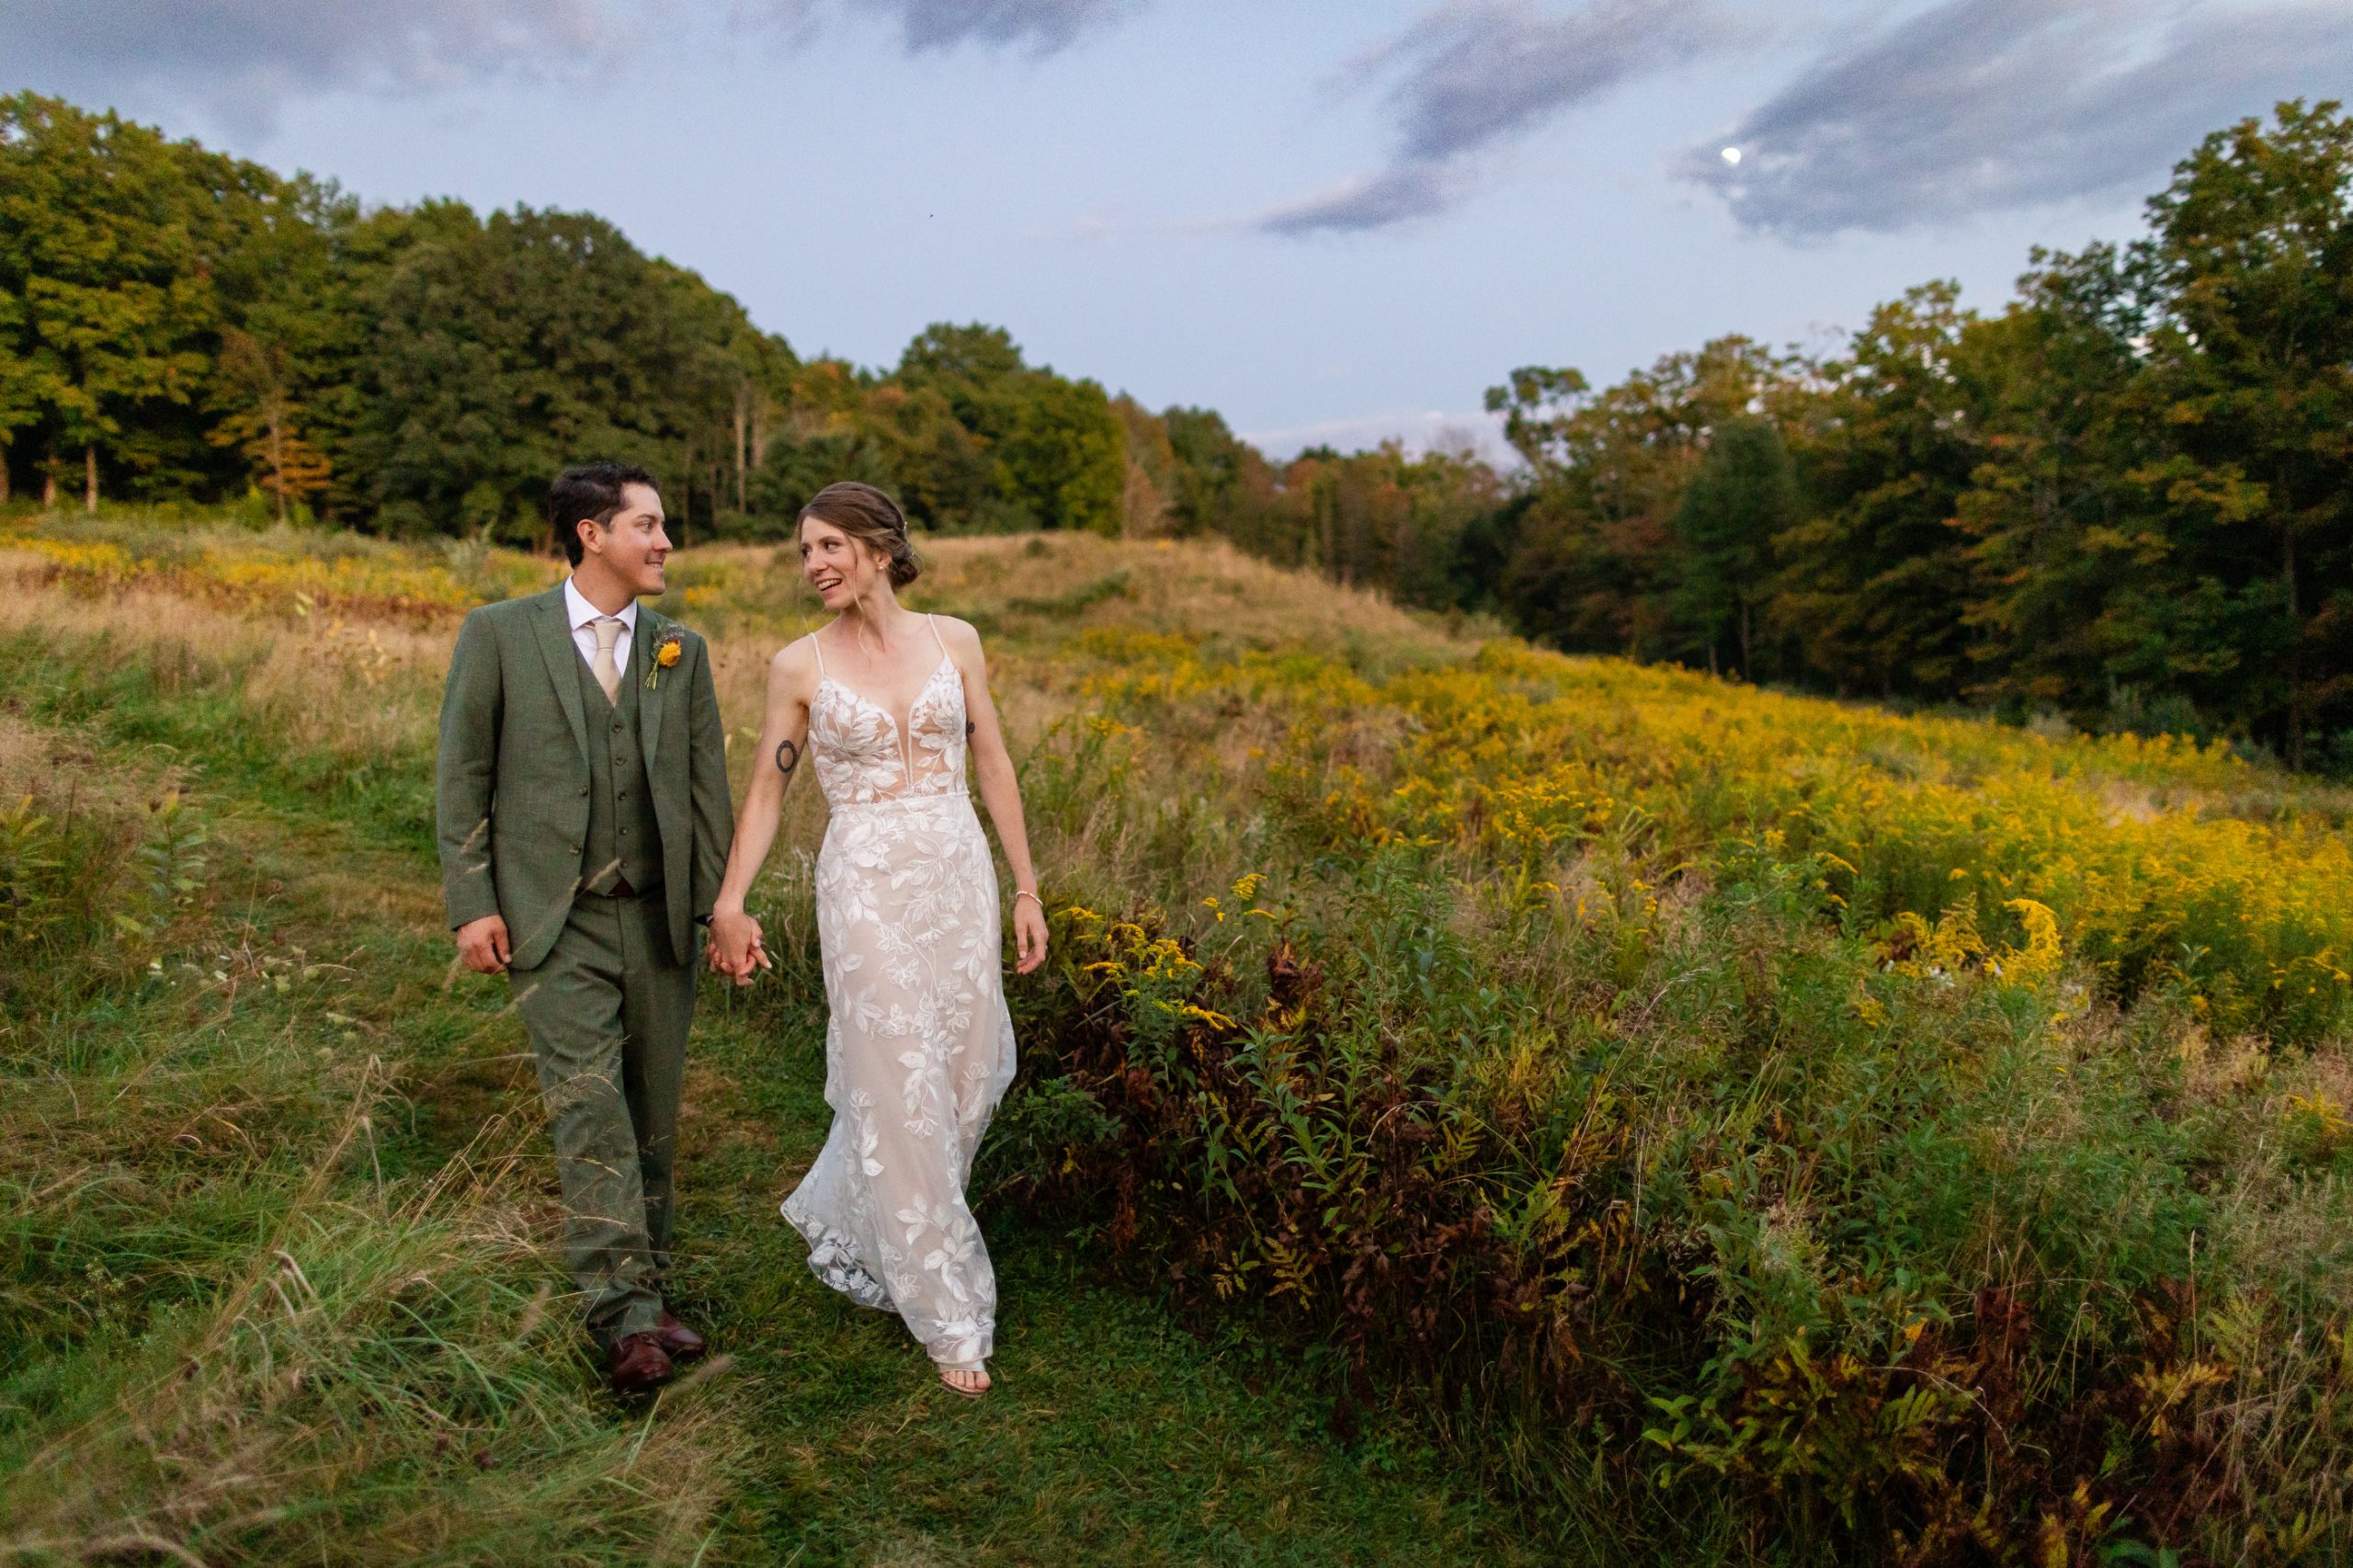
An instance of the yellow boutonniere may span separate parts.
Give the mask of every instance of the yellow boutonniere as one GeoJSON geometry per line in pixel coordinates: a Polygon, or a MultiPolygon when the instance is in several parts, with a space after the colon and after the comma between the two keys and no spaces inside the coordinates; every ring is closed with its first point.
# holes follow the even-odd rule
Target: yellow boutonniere
{"type": "Polygon", "coordinates": [[[677,631],[674,631],[666,634],[654,649],[653,657],[654,668],[650,670],[643,683],[647,689],[657,689],[660,673],[672,667],[678,662],[682,654],[681,636],[677,631]]]}

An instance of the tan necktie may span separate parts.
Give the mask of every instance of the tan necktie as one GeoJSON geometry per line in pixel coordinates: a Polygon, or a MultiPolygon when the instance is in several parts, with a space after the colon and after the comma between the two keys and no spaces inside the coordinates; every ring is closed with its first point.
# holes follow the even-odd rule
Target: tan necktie
{"type": "Polygon", "coordinates": [[[591,623],[597,638],[596,653],[591,665],[592,673],[608,698],[608,702],[618,705],[618,696],[620,686],[620,675],[615,660],[615,648],[624,625],[618,618],[601,617],[591,623]]]}

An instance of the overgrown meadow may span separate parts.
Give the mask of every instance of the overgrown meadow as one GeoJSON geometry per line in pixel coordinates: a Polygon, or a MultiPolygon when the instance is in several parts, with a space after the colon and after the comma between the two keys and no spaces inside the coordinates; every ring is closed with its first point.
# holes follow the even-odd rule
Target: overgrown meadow
{"type": "MultiPolygon", "coordinates": [[[[541,560],[140,519],[0,527],[0,1068],[12,1079],[0,1126],[0,1546],[27,1562],[1199,1561],[2320,1562],[2353,1551],[2346,1453],[2353,1352],[2347,793],[2180,742],[2072,739],[1796,699],[1677,672],[1555,655],[1201,547],[1043,536],[943,542],[912,601],[980,624],[1017,749],[1058,949],[1047,973],[1012,987],[1024,1068],[975,1177],[1007,1285],[1001,1392],[969,1409],[926,1404],[914,1354],[801,1275],[772,1210],[822,1136],[808,873],[823,808],[804,785],[756,900],[779,971],[741,998],[706,991],[682,1225],[689,1279],[737,1359],[638,1410],[598,1395],[549,1256],[552,1191],[505,993],[449,974],[427,832],[432,709],[458,613],[555,579],[541,560]]],[[[812,622],[787,559],[731,546],[681,553],[665,607],[713,637],[738,765],[747,766],[767,653],[812,622]]]]}

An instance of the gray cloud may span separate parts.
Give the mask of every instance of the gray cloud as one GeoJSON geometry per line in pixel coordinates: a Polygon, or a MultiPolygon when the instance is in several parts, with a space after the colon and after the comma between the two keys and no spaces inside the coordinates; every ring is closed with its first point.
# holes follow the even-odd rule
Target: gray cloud
{"type": "Polygon", "coordinates": [[[2337,0],[2231,7],[2175,6],[2161,18],[2135,0],[1948,0],[1813,64],[1726,135],[1685,153],[1678,173],[1721,194],[1743,227],[1803,240],[1851,230],[1890,231],[1981,211],[2152,190],[2205,133],[2289,97],[2341,95],[2353,79],[2353,18],[2337,0]],[[1727,145],[1743,153],[1736,166],[1721,155],[1727,145]]]}
{"type": "MultiPolygon", "coordinates": [[[[151,117],[196,110],[246,133],[266,133],[287,101],[329,90],[432,91],[504,74],[560,79],[592,74],[624,56],[652,18],[682,15],[678,0],[0,0],[0,92],[27,86],[151,117]]],[[[735,14],[804,38],[829,14],[853,13],[895,22],[910,53],[969,43],[1053,52],[1086,31],[1140,10],[1145,0],[742,0],[735,14]]]]}
{"type": "Polygon", "coordinates": [[[1297,236],[1321,232],[1359,232],[1377,229],[1439,214],[1459,200],[1468,173],[1451,159],[1434,162],[1406,162],[1381,173],[1351,181],[1334,190],[1262,213],[1254,226],[1269,233],[1297,236]]]}
{"type": "Polygon", "coordinates": [[[1417,20],[1404,34],[1358,64],[1353,85],[1389,80],[1388,101],[1399,122],[1399,147],[1389,167],[1339,189],[1262,214],[1255,226],[1279,234],[1373,230],[1444,211],[1472,188],[1481,154],[1632,78],[1681,63],[1726,36],[1712,0],[1596,0],[1566,15],[1546,15],[1529,0],[1453,0],[1417,20]]]}
{"type": "Polygon", "coordinates": [[[630,36],[633,26],[613,0],[374,0],[363,5],[313,4],[307,0],[11,0],[0,9],[0,54],[9,64],[0,88],[31,85],[99,103],[115,103],[125,91],[154,93],[168,101],[197,105],[249,128],[267,127],[276,105],[292,95],[347,86],[423,90],[453,85],[506,70],[560,74],[600,63],[630,36]]]}
{"type": "Polygon", "coordinates": [[[1071,44],[1086,30],[1118,21],[1142,8],[1146,0],[767,0],[744,6],[738,14],[754,16],[800,39],[813,31],[829,11],[847,11],[896,21],[909,53],[948,50],[968,42],[998,47],[1027,44],[1036,54],[1052,53],[1071,44]]]}
{"type": "Polygon", "coordinates": [[[1117,20],[1137,8],[1128,0],[856,0],[863,10],[897,13],[909,51],[949,48],[969,40],[995,45],[1028,43],[1042,52],[1064,48],[1087,28],[1117,20]]]}

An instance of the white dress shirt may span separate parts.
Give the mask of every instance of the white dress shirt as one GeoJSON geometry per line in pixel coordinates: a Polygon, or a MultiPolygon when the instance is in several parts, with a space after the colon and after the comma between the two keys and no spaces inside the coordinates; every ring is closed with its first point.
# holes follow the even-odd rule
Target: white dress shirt
{"type": "MultiPolygon", "coordinates": [[[[580,593],[569,576],[564,584],[564,597],[573,639],[583,658],[594,669],[597,642],[593,623],[604,615],[580,593]]],[[[624,673],[628,670],[631,646],[638,612],[638,602],[633,598],[617,616],[623,626],[614,647],[615,668],[624,673]]]]}

